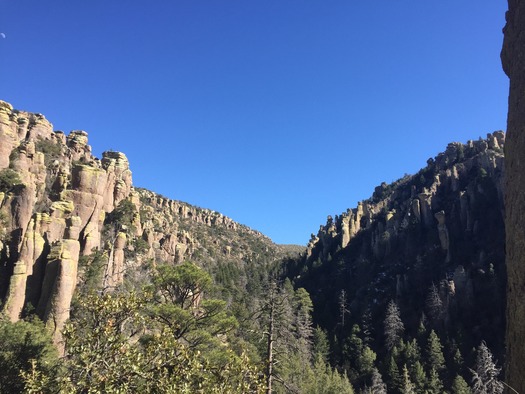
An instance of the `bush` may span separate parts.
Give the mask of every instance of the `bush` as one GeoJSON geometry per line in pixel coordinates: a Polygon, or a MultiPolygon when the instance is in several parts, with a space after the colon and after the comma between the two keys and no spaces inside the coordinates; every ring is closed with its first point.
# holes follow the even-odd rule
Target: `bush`
{"type": "Polygon", "coordinates": [[[21,184],[21,181],[17,172],[11,169],[5,169],[1,171],[0,172],[0,192],[7,192],[11,190],[15,185],[21,184]]]}
{"type": "Polygon", "coordinates": [[[62,152],[62,146],[50,140],[38,139],[36,142],[35,147],[36,151],[44,153],[45,157],[45,164],[48,165],[54,160],[61,156],[62,152]]]}
{"type": "Polygon", "coordinates": [[[2,346],[0,350],[0,392],[5,393],[20,393],[26,391],[25,382],[20,376],[21,373],[29,373],[32,371],[37,371],[51,378],[54,376],[55,367],[58,362],[58,357],[57,352],[52,343],[51,337],[42,322],[36,319],[30,322],[22,321],[15,323],[2,319],[0,322],[0,338],[2,338],[2,346]]]}

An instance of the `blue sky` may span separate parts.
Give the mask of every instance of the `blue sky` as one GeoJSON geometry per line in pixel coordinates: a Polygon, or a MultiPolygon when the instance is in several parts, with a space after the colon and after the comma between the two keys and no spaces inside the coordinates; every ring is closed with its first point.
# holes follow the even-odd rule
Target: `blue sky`
{"type": "Polygon", "coordinates": [[[337,0],[204,0],[142,1],[0,0],[0,29],[7,37],[0,39],[0,98],[13,104],[17,109],[44,113],[57,130],[85,129],[96,156],[109,149],[122,151],[129,157],[135,185],[150,189],[168,197],[219,211],[270,236],[275,242],[305,244],[329,215],[338,214],[370,196],[375,186],[415,172],[452,141],[466,141],[506,127],[508,81],[502,72],[499,58],[506,5],[505,0],[377,1],[337,0]]]}

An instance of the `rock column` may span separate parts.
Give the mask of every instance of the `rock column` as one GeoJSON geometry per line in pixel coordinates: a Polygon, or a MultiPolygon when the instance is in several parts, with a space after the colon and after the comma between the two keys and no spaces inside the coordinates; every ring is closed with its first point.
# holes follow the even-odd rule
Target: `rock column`
{"type": "Polygon", "coordinates": [[[522,370],[525,365],[525,301],[525,227],[523,223],[525,216],[525,0],[508,0],[509,9],[506,15],[506,25],[504,29],[504,41],[501,56],[503,68],[510,80],[509,102],[505,151],[505,163],[506,177],[505,181],[506,237],[506,261],[508,278],[507,297],[507,328],[506,337],[507,355],[506,380],[508,384],[520,393],[525,393],[525,375],[522,370]]]}

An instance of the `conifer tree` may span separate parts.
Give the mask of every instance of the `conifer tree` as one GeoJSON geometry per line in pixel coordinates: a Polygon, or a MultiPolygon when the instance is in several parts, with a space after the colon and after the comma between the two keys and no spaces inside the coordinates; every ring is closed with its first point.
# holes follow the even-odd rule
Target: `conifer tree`
{"type": "Polygon", "coordinates": [[[371,378],[371,384],[369,387],[367,386],[362,390],[362,394],[387,394],[387,387],[385,383],[383,381],[381,375],[377,369],[378,368],[374,368],[372,369],[371,378]]]}
{"type": "Polygon", "coordinates": [[[429,375],[428,383],[427,388],[427,394],[443,394],[444,390],[443,384],[436,369],[432,368],[431,369],[429,375]]]}
{"type": "Polygon", "coordinates": [[[423,367],[420,361],[416,361],[413,366],[411,372],[412,381],[413,381],[417,392],[419,393],[423,393],[427,384],[427,377],[423,367]]]}
{"type": "Polygon", "coordinates": [[[466,381],[464,380],[462,376],[458,375],[456,375],[452,384],[451,390],[453,394],[472,394],[472,392],[466,381]]]}
{"type": "Polygon", "coordinates": [[[395,302],[391,300],[388,306],[384,323],[384,328],[385,342],[386,348],[390,351],[397,345],[403,334],[404,330],[404,326],[400,316],[400,312],[395,302]]]}
{"type": "Polygon", "coordinates": [[[440,297],[439,292],[437,288],[433,282],[427,295],[426,304],[426,309],[430,318],[434,328],[440,327],[441,320],[443,316],[444,311],[443,307],[443,303],[440,297]]]}
{"type": "Polygon", "coordinates": [[[391,354],[388,360],[386,368],[387,382],[389,391],[396,392],[400,388],[402,383],[401,378],[400,372],[395,359],[393,355],[391,354]]]}
{"type": "Polygon", "coordinates": [[[416,394],[415,388],[413,383],[411,381],[406,363],[403,368],[403,374],[401,392],[403,394],[416,394]]]}
{"type": "Polygon", "coordinates": [[[473,394],[501,394],[504,390],[504,386],[502,382],[497,379],[502,369],[497,367],[492,355],[485,342],[483,340],[477,350],[477,354],[475,370],[471,370],[473,375],[472,380],[472,390],[473,394]]]}
{"type": "Polygon", "coordinates": [[[427,352],[428,364],[429,370],[432,369],[439,373],[443,370],[445,366],[445,362],[443,354],[443,347],[437,335],[432,329],[428,339],[427,346],[427,352]]]}

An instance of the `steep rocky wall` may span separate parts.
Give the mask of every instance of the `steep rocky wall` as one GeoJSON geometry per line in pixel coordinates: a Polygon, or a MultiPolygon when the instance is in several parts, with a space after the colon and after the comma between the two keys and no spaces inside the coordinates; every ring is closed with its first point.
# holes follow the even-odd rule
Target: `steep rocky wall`
{"type": "Polygon", "coordinates": [[[126,157],[119,152],[105,152],[101,161],[92,156],[86,132],[77,130],[72,132],[66,137],[63,132],[53,130],[53,126],[43,115],[14,110],[10,104],[0,101],[0,175],[2,179],[2,189],[0,193],[0,295],[3,299],[2,312],[15,322],[21,316],[24,307],[36,309],[39,315],[54,332],[56,342],[60,340],[60,330],[69,316],[70,303],[77,283],[77,268],[79,257],[101,247],[101,233],[105,215],[112,210],[131,193],[131,174],[126,157]]]}
{"type": "MultiPolygon", "coordinates": [[[[314,305],[314,319],[331,333],[341,335],[339,301],[340,292],[345,291],[351,323],[362,324],[361,317],[368,313],[377,323],[382,320],[388,303],[393,299],[397,301],[409,330],[416,330],[422,315],[428,313],[426,301],[432,284],[438,288],[444,309],[439,322],[433,322],[434,328],[456,340],[465,354],[485,339],[500,361],[503,355],[505,264],[503,190],[505,133],[498,131],[476,141],[469,141],[465,144],[451,143],[444,152],[429,160],[426,167],[414,175],[404,177],[395,182],[378,186],[370,199],[360,202],[357,207],[331,218],[312,236],[303,259],[288,265],[288,275],[298,287],[303,287],[311,294],[314,305]]],[[[381,343],[383,339],[380,332],[375,340],[381,343]]]]}
{"type": "Polygon", "coordinates": [[[104,152],[101,160],[92,155],[87,133],[80,130],[71,131],[67,136],[62,131],[54,131],[52,125],[43,115],[14,110],[10,104],[0,101],[0,294],[2,313],[14,321],[34,310],[55,333],[55,341],[59,343],[61,329],[68,318],[71,300],[77,286],[84,284],[90,275],[97,277],[95,290],[111,291],[122,284],[126,278],[139,277],[132,285],[141,285],[148,267],[160,263],[177,264],[190,259],[213,272],[224,270],[243,272],[245,265],[271,263],[279,256],[297,252],[297,248],[276,246],[268,237],[217,212],[169,199],[144,189],[133,189],[128,160],[124,154],[117,152],[104,152]],[[102,270],[95,275],[89,266],[95,257],[104,262],[102,270]]]}
{"type": "Polygon", "coordinates": [[[525,392],[525,375],[522,370],[525,365],[525,229],[523,222],[525,215],[525,0],[508,0],[509,9],[506,15],[506,25],[504,29],[504,42],[501,56],[503,68],[510,79],[510,86],[508,108],[507,131],[508,143],[505,148],[505,154],[506,178],[505,182],[506,194],[505,202],[506,208],[506,259],[508,276],[507,303],[507,334],[506,338],[507,354],[507,383],[521,393],[525,392]]]}

